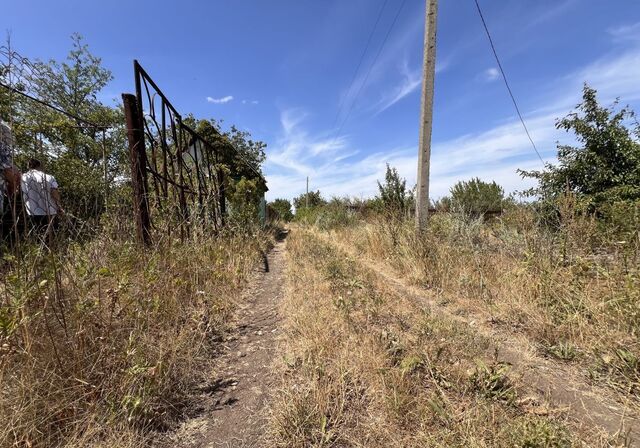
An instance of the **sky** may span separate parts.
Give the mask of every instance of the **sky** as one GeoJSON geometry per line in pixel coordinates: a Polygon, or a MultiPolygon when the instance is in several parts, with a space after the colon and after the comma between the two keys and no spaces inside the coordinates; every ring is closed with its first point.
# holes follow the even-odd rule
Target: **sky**
{"type": "MultiPolygon", "coordinates": [[[[71,46],[70,35],[78,31],[115,77],[100,97],[106,103],[118,102],[121,93],[134,91],[132,61],[137,58],[183,115],[193,113],[196,117],[223,119],[223,126],[235,125],[268,144],[264,171],[269,185],[268,199],[292,198],[304,192],[308,175],[311,187],[326,196],[374,197],[387,163],[396,168],[412,187],[416,181],[425,0],[184,0],[178,3],[161,0],[112,0],[100,2],[81,0],[22,0],[2,3],[0,29],[10,32],[13,47],[28,58],[63,59],[71,46]]],[[[555,161],[556,143],[572,143],[572,136],[555,128],[555,121],[571,112],[578,103],[585,81],[598,90],[601,101],[606,104],[618,99],[640,111],[640,7],[638,0],[479,0],[506,73],[532,137],[546,163],[555,161]]],[[[494,60],[473,0],[441,0],[438,21],[436,79],[431,167],[431,194],[434,199],[445,195],[455,182],[476,177],[501,184],[507,192],[522,191],[533,184],[517,174],[516,169],[539,169],[543,166],[522,128],[494,60]]]]}

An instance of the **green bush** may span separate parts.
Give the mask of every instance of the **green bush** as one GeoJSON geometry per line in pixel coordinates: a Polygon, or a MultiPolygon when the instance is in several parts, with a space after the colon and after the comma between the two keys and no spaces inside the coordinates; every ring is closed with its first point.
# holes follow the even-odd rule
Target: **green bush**
{"type": "Polygon", "coordinates": [[[578,211],[600,215],[610,204],[628,201],[632,203],[640,199],[640,126],[631,129],[628,124],[634,117],[634,112],[629,107],[616,110],[617,103],[608,109],[598,104],[595,90],[585,85],[583,92],[583,102],[578,106],[578,110],[558,121],[557,127],[574,133],[577,141],[582,145],[577,147],[565,145],[558,146],[558,165],[546,164],[545,169],[541,171],[519,171],[522,176],[538,180],[538,186],[524,193],[528,195],[540,197],[544,201],[553,201],[566,194],[575,194],[578,201],[578,211]]]}
{"type": "Polygon", "coordinates": [[[473,217],[478,217],[483,216],[489,212],[502,211],[505,201],[504,192],[503,188],[494,181],[490,183],[482,181],[478,178],[474,178],[468,181],[460,181],[453,186],[450,191],[451,196],[449,200],[444,199],[440,201],[449,205],[453,210],[462,212],[473,217]]]}
{"type": "Polygon", "coordinates": [[[291,203],[289,200],[280,198],[273,201],[268,204],[270,211],[273,215],[272,218],[281,220],[287,222],[291,221],[293,218],[293,214],[291,210],[291,203]]]}
{"type": "Polygon", "coordinates": [[[411,192],[406,190],[406,180],[401,178],[396,168],[390,167],[387,163],[384,183],[378,182],[379,195],[376,199],[378,200],[377,206],[382,206],[382,211],[399,215],[403,215],[409,208],[411,204],[412,198],[411,192]]]}

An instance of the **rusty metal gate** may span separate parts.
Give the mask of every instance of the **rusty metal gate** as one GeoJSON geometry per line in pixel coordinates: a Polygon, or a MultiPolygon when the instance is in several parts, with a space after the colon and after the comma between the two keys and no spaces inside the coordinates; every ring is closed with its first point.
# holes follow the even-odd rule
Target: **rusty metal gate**
{"type": "Polygon", "coordinates": [[[128,134],[132,175],[132,186],[138,236],[146,245],[152,241],[152,233],[157,232],[170,236],[177,232],[182,240],[187,237],[196,224],[217,231],[224,225],[225,209],[225,172],[221,163],[219,144],[208,141],[183,122],[183,118],[154,81],[138,62],[134,60],[136,95],[123,94],[123,98],[128,134]]]}

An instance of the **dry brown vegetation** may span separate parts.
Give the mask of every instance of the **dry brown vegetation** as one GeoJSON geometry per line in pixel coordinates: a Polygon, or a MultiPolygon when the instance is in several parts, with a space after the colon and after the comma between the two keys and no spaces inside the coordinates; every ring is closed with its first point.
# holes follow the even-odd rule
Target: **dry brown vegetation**
{"type": "Polygon", "coordinates": [[[596,219],[573,214],[569,202],[562,210],[560,229],[550,229],[540,225],[538,215],[528,208],[516,207],[501,218],[487,223],[450,214],[434,215],[427,235],[416,237],[412,222],[374,219],[335,229],[330,237],[371,260],[388,266],[409,282],[429,290],[437,300],[457,309],[458,313],[478,316],[505,330],[526,336],[542,354],[560,361],[577,364],[591,381],[609,386],[620,392],[619,398],[637,407],[640,402],[640,341],[638,337],[640,302],[640,246],[637,232],[624,235],[609,234],[596,219]]]}
{"type": "Polygon", "coordinates": [[[23,245],[16,255],[6,255],[2,263],[3,280],[0,289],[0,446],[48,447],[61,446],[137,447],[148,441],[150,430],[161,431],[171,427],[187,411],[189,393],[200,378],[207,373],[210,357],[234,307],[234,300],[267,243],[267,235],[197,235],[183,243],[168,239],[159,243],[151,250],[144,252],[118,229],[107,225],[102,234],[91,240],[51,252],[39,245],[23,245]]]}
{"type": "MultiPolygon", "coordinates": [[[[288,287],[281,313],[285,317],[282,385],[273,404],[270,431],[272,445],[283,447],[329,446],[552,447],[593,446],[626,446],[630,441],[602,433],[597,428],[581,424],[539,398],[527,395],[509,365],[486,353],[492,342],[454,319],[448,319],[398,291],[360,261],[364,256],[392,265],[420,284],[439,289],[442,300],[475,300],[481,308],[498,309],[497,274],[489,265],[504,271],[506,260],[525,256],[527,241],[515,232],[508,232],[510,251],[500,249],[500,229],[461,222],[445,216],[435,218],[429,235],[417,241],[411,222],[400,222],[393,230],[387,221],[352,222],[329,233],[305,225],[294,230],[287,243],[289,255],[288,287]]],[[[525,313],[535,305],[513,299],[503,311],[505,320],[518,308],[518,322],[532,325],[525,313]]],[[[580,339],[563,327],[556,334],[577,345],[580,339]]],[[[528,284],[531,291],[538,287],[529,277],[509,287],[528,284]]],[[[551,309],[536,318],[545,321],[553,315],[551,309]]],[[[518,260],[518,268],[526,273],[528,268],[518,260]]],[[[514,276],[513,270],[503,273],[514,276]]]]}

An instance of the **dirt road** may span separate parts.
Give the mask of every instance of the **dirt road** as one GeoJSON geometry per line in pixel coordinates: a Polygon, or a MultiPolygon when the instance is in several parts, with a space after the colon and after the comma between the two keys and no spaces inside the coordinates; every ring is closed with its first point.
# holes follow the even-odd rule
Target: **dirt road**
{"type": "Polygon", "coordinates": [[[283,293],[284,279],[284,261],[285,241],[283,237],[269,253],[264,263],[251,280],[238,309],[235,330],[226,338],[224,350],[217,362],[217,377],[203,391],[203,411],[200,417],[191,419],[184,423],[178,431],[170,437],[172,445],[186,448],[247,447],[260,447],[265,433],[266,415],[266,405],[275,380],[271,366],[274,355],[279,322],[278,305],[283,293]]]}

